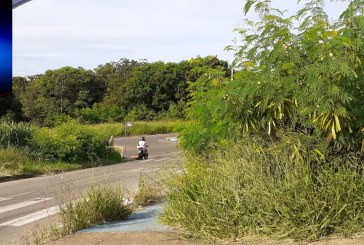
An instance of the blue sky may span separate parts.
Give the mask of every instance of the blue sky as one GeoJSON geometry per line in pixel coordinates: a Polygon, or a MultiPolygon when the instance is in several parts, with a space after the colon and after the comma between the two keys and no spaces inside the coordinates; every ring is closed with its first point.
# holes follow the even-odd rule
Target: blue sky
{"type": "MultiPolygon", "coordinates": [[[[13,75],[30,75],[42,73],[49,69],[56,69],[64,66],[83,67],[87,69],[95,69],[98,65],[124,58],[137,60],[146,59],[151,62],[159,60],[177,62],[198,56],[216,55],[221,59],[232,61],[233,54],[223,50],[225,46],[232,44],[232,39],[237,35],[232,31],[240,25],[245,17],[243,13],[244,0],[100,0],[33,0],[13,10],[13,75]]],[[[272,0],[273,5],[282,7],[292,12],[299,9],[295,0],[272,0]]],[[[335,18],[344,8],[337,2],[327,4],[327,11],[335,18]]]]}

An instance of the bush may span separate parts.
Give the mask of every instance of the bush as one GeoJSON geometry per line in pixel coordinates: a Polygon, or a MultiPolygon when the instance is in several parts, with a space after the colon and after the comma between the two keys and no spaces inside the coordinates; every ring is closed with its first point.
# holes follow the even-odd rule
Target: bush
{"type": "Polygon", "coordinates": [[[126,121],[146,120],[152,120],[155,118],[156,114],[153,110],[148,109],[144,104],[141,104],[131,109],[127,114],[125,118],[126,121]]]}
{"type": "Polygon", "coordinates": [[[108,144],[109,137],[103,135],[90,127],[77,124],[73,122],[69,122],[56,127],[52,129],[46,128],[41,128],[36,130],[31,145],[34,151],[39,153],[40,157],[49,160],[60,160],[72,162],[80,162],[90,160],[95,161],[106,153],[108,144]]]}
{"type": "Polygon", "coordinates": [[[88,123],[97,123],[114,121],[121,122],[125,115],[125,110],[116,106],[106,107],[95,103],[92,107],[93,108],[83,108],[77,111],[77,117],[82,121],[88,123]]]}
{"type": "MultiPolygon", "coordinates": [[[[161,217],[162,222],[179,227],[192,234],[207,239],[213,239],[241,238],[249,234],[263,235],[277,235],[283,238],[287,237],[299,240],[311,240],[334,233],[351,234],[364,228],[364,172],[363,159],[354,154],[346,157],[320,158],[309,154],[304,157],[295,157],[301,154],[293,155],[278,145],[269,145],[262,147],[263,143],[249,139],[234,147],[234,141],[229,144],[230,149],[219,150],[205,164],[201,163],[201,158],[190,157],[184,173],[169,184],[170,191],[167,204],[161,217]]],[[[302,144],[298,152],[306,147],[302,144]]]]}

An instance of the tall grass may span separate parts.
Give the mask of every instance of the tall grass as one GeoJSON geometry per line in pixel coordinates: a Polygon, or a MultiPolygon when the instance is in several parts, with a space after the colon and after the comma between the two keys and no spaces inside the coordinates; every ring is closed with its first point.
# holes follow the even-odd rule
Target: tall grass
{"type": "Polygon", "coordinates": [[[184,123],[181,121],[136,121],[137,122],[132,122],[132,126],[126,128],[123,123],[107,123],[91,125],[89,127],[92,129],[94,129],[101,134],[110,136],[112,135],[116,137],[123,136],[125,135],[125,129],[127,136],[141,135],[145,135],[162,134],[175,132],[177,128],[181,126],[184,123]]]}
{"type": "Polygon", "coordinates": [[[32,136],[32,131],[33,131],[30,125],[26,123],[20,122],[22,123],[18,123],[1,120],[0,123],[0,148],[5,148],[11,146],[25,146],[30,140],[32,136]]]}
{"type": "Polygon", "coordinates": [[[105,186],[93,187],[82,196],[76,202],[71,195],[71,199],[66,200],[61,207],[62,233],[64,234],[71,234],[79,230],[102,223],[109,222],[115,220],[122,220],[127,219],[132,212],[133,211],[132,206],[124,204],[124,196],[120,186],[114,187],[105,185],[105,186]]]}
{"type": "Polygon", "coordinates": [[[268,149],[258,146],[255,141],[248,140],[239,146],[224,150],[218,151],[210,156],[209,160],[194,157],[190,157],[186,165],[186,169],[184,173],[169,183],[170,192],[168,196],[168,201],[161,217],[161,222],[178,227],[193,235],[213,240],[219,239],[242,238],[250,234],[276,236],[283,238],[292,238],[298,240],[313,240],[333,233],[346,234],[351,234],[364,228],[364,165],[362,159],[355,155],[334,158],[318,161],[316,156],[307,155],[303,158],[295,158],[286,151],[280,151],[268,149]]]}
{"type": "Polygon", "coordinates": [[[58,239],[76,232],[83,229],[100,224],[112,221],[120,220],[124,220],[128,218],[134,209],[133,205],[125,203],[124,194],[120,186],[112,186],[109,184],[105,184],[98,186],[94,186],[81,194],[76,192],[72,187],[73,186],[67,184],[66,186],[61,185],[61,194],[59,207],[60,213],[55,219],[50,220],[48,226],[36,226],[32,233],[22,238],[26,244],[47,244],[58,239]]]}
{"type": "Polygon", "coordinates": [[[137,192],[134,197],[134,204],[137,206],[142,207],[156,204],[161,203],[165,200],[166,196],[166,189],[164,184],[164,180],[159,179],[154,176],[148,178],[147,176],[141,175],[140,176],[138,182],[138,188],[137,192]]]}

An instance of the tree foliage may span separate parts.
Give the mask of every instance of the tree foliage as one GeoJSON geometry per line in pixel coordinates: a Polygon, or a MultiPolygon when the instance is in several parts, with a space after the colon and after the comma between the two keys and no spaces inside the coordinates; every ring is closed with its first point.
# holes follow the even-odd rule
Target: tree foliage
{"type": "Polygon", "coordinates": [[[28,85],[24,94],[21,99],[23,110],[25,116],[40,124],[52,125],[56,119],[64,117],[73,116],[78,109],[92,106],[92,104],[100,101],[103,92],[96,80],[92,71],[80,68],[65,67],[57,70],[48,70],[44,75],[40,75],[35,78],[28,85]]]}
{"type": "Polygon", "coordinates": [[[42,74],[32,76],[25,78],[16,76],[13,80],[14,94],[5,98],[1,98],[0,117],[6,117],[17,120],[28,120],[40,125],[54,126],[71,119],[76,119],[84,122],[93,123],[128,120],[150,120],[168,118],[184,118],[187,103],[190,99],[188,88],[188,83],[194,83],[207,69],[214,68],[227,71],[227,62],[220,60],[214,56],[206,57],[199,57],[177,63],[165,63],[161,61],[150,63],[145,60],[138,61],[125,59],[100,65],[92,71],[81,68],[65,67],[55,70],[49,70],[42,74]]]}
{"type": "MultiPolygon", "coordinates": [[[[259,13],[260,21],[246,21],[243,27],[236,30],[241,37],[241,44],[237,48],[230,46],[226,49],[236,50],[235,68],[239,69],[232,82],[226,79],[216,82],[214,75],[200,81],[202,85],[194,92],[190,110],[190,117],[198,122],[204,130],[200,134],[220,131],[224,134],[213,134],[212,141],[220,141],[228,136],[237,135],[236,130],[241,134],[245,132],[261,135],[272,138],[277,137],[279,132],[290,130],[324,138],[339,151],[364,150],[363,132],[364,128],[364,92],[363,68],[364,2],[359,0],[350,1],[347,9],[343,12],[338,20],[330,21],[323,8],[325,0],[312,0],[293,16],[285,17],[283,11],[270,7],[270,1],[260,1],[247,1],[245,5],[246,13],[253,8],[259,13]],[[220,84],[212,89],[204,87],[207,84],[220,84]]],[[[188,129],[184,137],[186,148],[192,142],[202,145],[206,137],[201,137],[201,141],[197,143],[196,138],[188,137],[188,129]]]]}

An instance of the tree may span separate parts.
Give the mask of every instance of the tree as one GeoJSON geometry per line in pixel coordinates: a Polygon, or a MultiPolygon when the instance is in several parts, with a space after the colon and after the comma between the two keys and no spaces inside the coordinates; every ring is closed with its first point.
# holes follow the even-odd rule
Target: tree
{"type": "Polygon", "coordinates": [[[106,86],[105,96],[102,101],[102,106],[106,108],[111,106],[124,107],[129,102],[125,100],[128,94],[126,86],[128,81],[132,76],[134,70],[141,65],[145,64],[145,60],[140,62],[123,58],[116,62],[109,62],[104,65],[100,65],[95,69],[95,73],[98,79],[102,81],[106,86]]]}
{"type": "Polygon", "coordinates": [[[23,110],[24,114],[33,121],[40,124],[53,125],[56,119],[62,119],[63,117],[74,116],[77,110],[87,107],[91,107],[95,103],[101,100],[103,94],[104,86],[97,81],[93,72],[82,68],[65,67],[57,70],[49,70],[43,75],[37,76],[34,80],[30,82],[24,95],[22,98],[23,110]]]}
{"type": "Polygon", "coordinates": [[[12,79],[13,87],[13,92],[11,95],[0,97],[0,118],[4,117],[10,120],[20,121],[25,119],[24,118],[22,112],[22,105],[20,101],[22,96],[23,95],[28,82],[26,78],[20,77],[15,77],[12,79]]]}
{"type": "MultiPolygon", "coordinates": [[[[254,1],[246,1],[245,8],[246,13],[253,7],[259,13],[260,21],[256,22],[248,21],[238,31],[241,36],[241,43],[236,52],[236,66],[239,70],[232,82],[226,80],[219,83],[224,84],[214,91],[215,97],[209,90],[201,86],[193,95],[193,100],[190,115],[197,120],[209,134],[213,128],[219,132],[219,128],[226,132],[239,128],[241,132],[254,133],[274,138],[277,132],[283,130],[299,131],[304,134],[313,134],[326,139],[339,150],[364,150],[363,132],[364,128],[363,110],[364,106],[363,52],[364,18],[363,11],[364,1],[353,0],[337,21],[330,22],[323,8],[324,0],[313,0],[307,3],[304,8],[292,16],[284,17],[283,12],[272,8],[266,0],[254,1]],[[221,127],[216,126],[218,122],[223,122],[221,127]],[[299,24],[295,27],[296,19],[299,24]]],[[[210,84],[216,78],[210,77],[210,84]]]]}
{"type": "Polygon", "coordinates": [[[203,58],[199,57],[177,63],[165,63],[161,61],[143,65],[134,70],[132,77],[128,80],[127,89],[128,92],[127,97],[128,105],[125,105],[128,110],[134,109],[135,110],[142,105],[156,114],[159,115],[167,113],[177,115],[180,117],[184,114],[186,103],[190,100],[188,89],[189,84],[195,82],[199,77],[212,68],[227,71],[227,62],[220,60],[214,56],[208,56],[203,58]]]}

